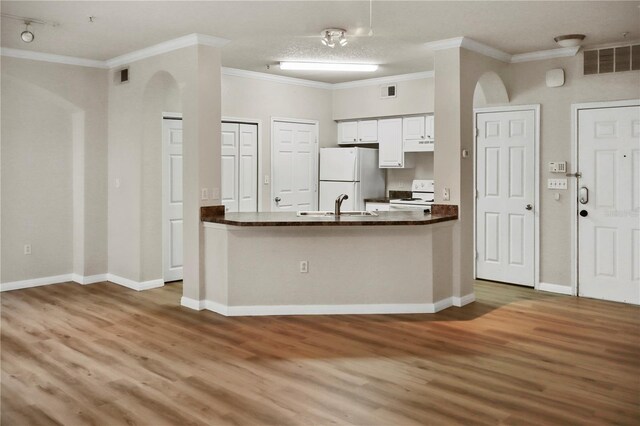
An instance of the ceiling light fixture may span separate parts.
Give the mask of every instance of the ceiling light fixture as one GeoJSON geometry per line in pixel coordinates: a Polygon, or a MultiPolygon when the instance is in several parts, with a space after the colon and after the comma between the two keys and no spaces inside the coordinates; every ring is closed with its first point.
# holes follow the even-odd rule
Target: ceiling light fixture
{"type": "Polygon", "coordinates": [[[586,36],[582,34],[569,34],[555,37],[554,40],[556,43],[562,47],[575,47],[580,46],[582,42],[586,36]]]}
{"type": "Polygon", "coordinates": [[[334,28],[329,28],[321,31],[321,40],[322,44],[331,48],[334,48],[336,44],[336,39],[342,47],[346,46],[348,42],[346,38],[346,30],[342,29],[334,28]]]}
{"type": "Polygon", "coordinates": [[[280,63],[280,70],[294,70],[317,71],[337,71],[360,72],[372,72],[378,69],[378,64],[360,64],[338,63],[325,63],[303,62],[290,62],[284,61],[280,63]]]}
{"type": "Polygon", "coordinates": [[[30,21],[25,21],[25,26],[26,26],[25,30],[21,32],[21,37],[22,41],[26,43],[32,43],[35,37],[32,31],[30,31],[29,27],[31,23],[30,21]]]}

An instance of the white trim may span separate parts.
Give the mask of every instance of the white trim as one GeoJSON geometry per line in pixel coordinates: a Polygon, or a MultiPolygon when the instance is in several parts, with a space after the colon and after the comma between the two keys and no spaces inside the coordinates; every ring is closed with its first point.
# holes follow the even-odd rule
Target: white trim
{"type": "Polygon", "coordinates": [[[330,90],[333,88],[333,84],[329,83],[315,81],[273,74],[244,70],[232,68],[222,67],[221,70],[222,75],[248,78],[273,82],[277,83],[295,85],[330,90]]]}
{"type": "MultiPolygon", "coordinates": [[[[258,180],[257,184],[258,190],[257,198],[258,208],[258,212],[263,212],[264,210],[262,205],[264,196],[263,195],[263,186],[269,186],[270,184],[265,185],[264,182],[262,158],[265,156],[262,136],[263,130],[262,119],[245,118],[228,116],[223,116],[220,122],[235,122],[249,124],[257,124],[258,150],[258,180]]],[[[269,181],[271,183],[271,175],[269,181]]]]}
{"type": "Polygon", "coordinates": [[[540,282],[538,286],[537,290],[542,291],[560,294],[573,295],[572,287],[568,286],[550,283],[540,282]]]}
{"type": "MultiPolygon", "coordinates": [[[[584,103],[576,103],[571,105],[571,159],[575,169],[571,173],[580,172],[578,144],[578,114],[580,110],[623,107],[636,106],[640,106],[640,99],[627,99],[629,100],[608,101],[604,101],[584,103]]],[[[578,247],[579,243],[578,236],[578,223],[579,217],[577,213],[578,208],[577,195],[577,190],[579,182],[578,178],[570,178],[575,180],[575,185],[569,185],[571,201],[571,210],[574,216],[571,224],[571,294],[577,296],[579,293],[578,259],[579,253],[578,247]]]]}
{"type": "MultiPolygon", "coordinates": [[[[241,306],[229,306],[208,300],[204,301],[204,309],[218,313],[225,316],[257,316],[280,315],[324,315],[367,314],[414,314],[435,313],[452,306],[452,298],[447,298],[433,303],[366,304],[324,305],[263,305],[241,306]]],[[[202,306],[203,302],[190,299],[183,302],[183,306],[196,307],[202,306]],[[188,306],[185,303],[192,304],[188,306]]]]}
{"type": "Polygon", "coordinates": [[[274,140],[274,126],[276,122],[283,122],[305,124],[309,124],[314,125],[316,141],[315,145],[314,162],[315,171],[314,169],[316,186],[315,189],[315,203],[314,210],[316,210],[319,203],[319,145],[319,120],[300,119],[279,117],[271,117],[270,136],[270,203],[269,201],[270,211],[277,211],[274,201],[275,196],[274,192],[275,186],[273,183],[274,173],[274,149],[275,145],[274,140]]]}
{"type": "Polygon", "coordinates": [[[63,275],[53,276],[9,282],[1,283],[0,286],[0,292],[8,291],[27,288],[49,285],[56,284],[61,284],[66,283],[73,282],[73,274],[65,274],[63,275]]]}
{"type": "Polygon", "coordinates": [[[581,46],[577,46],[575,47],[559,48],[547,50],[531,52],[519,54],[512,55],[510,59],[510,63],[517,63],[550,59],[554,58],[569,57],[575,56],[578,52],[581,46]]]}
{"type": "Polygon", "coordinates": [[[110,59],[105,62],[108,68],[112,68],[119,67],[137,61],[173,51],[179,49],[195,45],[204,45],[216,47],[221,47],[228,43],[228,40],[211,36],[194,33],[163,42],[110,59]]]}
{"type": "Polygon", "coordinates": [[[362,87],[386,84],[395,83],[403,81],[408,81],[421,79],[432,78],[434,77],[434,71],[423,71],[425,72],[420,72],[373,78],[333,84],[330,86],[334,90],[347,89],[351,88],[362,87]]]}
{"type": "Polygon", "coordinates": [[[453,306],[460,307],[462,307],[475,301],[475,293],[470,293],[461,297],[455,297],[455,296],[452,298],[453,306]]]}
{"type": "Polygon", "coordinates": [[[108,281],[107,274],[100,274],[89,276],[83,276],[74,273],[71,280],[79,284],[85,285],[92,284],[100,282],[108,281]]]}
{"type": "MultiPolygon", "coordinates": [[[[538,289],[540,278],[540,170],[541,121],[540,104],[533,104],[529,105],[508,105],[492,107],[474,108],[473,129],[474,138],[473,151],[473,188],[474,192],[473,213],[474,232],[473,239],[473,243],[474,253],[476,252],[477,214],[477,199],[475,195],[477,188],[477,136],[476,132],[477,126],[477,115],[483,113],[509,112],[518,111],[526,111],[533,110],[535,123],[534,146],[535,157],[534,162],[534,282],[534,289],[538,289]]],[[[476,265],[477,267],[477,259],[474,255],[473,270],[474,278],[477,278],[476,265]]]]}
{"type": "Polygon", "coordinates": [[[200,311],[204,309],[205,307],[205,302],[207,301],[202,300],[198,300],[182,296],[181,299],[181,303],[180,301],[181,306],[191,309],[200,311]]]}
{"type": "Polygon", "coordinates": [[[429,49],[434,51],[455,48],[462,48],[508,63],[517,63],[542,60],[554,58],[575,56],[581,47],[557,48],[553,49],[516,54],[512,55],[503,51],[477,41],[467,37],[456,37],[424,44],[429,49]]]}
{"type": "Polygon", "coordinates": [[[0,54],[4,56],[22,59],[55,63],[87,67],[106,69],[108,68],[107,63],[104,61],[87,59],[83,58],[60,55],[46,53],[35,51],[2,47],[0,50],[0,54]]]}
{"type": "Polygon", "coordinates": [[[129,288],[138,291],[146,290],[160,287],[164,286],[164,280],[162,279],[151,280],[143,282],[139,282],[135,281],[109,273],[107,276],[107,281],[129,288]]]}

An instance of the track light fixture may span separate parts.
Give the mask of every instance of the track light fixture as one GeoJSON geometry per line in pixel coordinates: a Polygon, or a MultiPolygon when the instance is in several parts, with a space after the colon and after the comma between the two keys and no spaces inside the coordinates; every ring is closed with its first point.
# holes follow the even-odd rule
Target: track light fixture
{"type": "Polygon", "coordinates": [[[29,21],[25,21],[25,30],[21,32],[21,38],[23,42],[28,43],[34,42],[33,41],[35,37],[32,31],[30,31],[30,26],[31,22],[29,21]]]}
{"type": "Polygon", "coordinates": [[[342,47],[346,46],[348,42],[346,35],[346,30],[342,29],[332,28],[322,30],[321,35],[321,40],[322,44],[331,48],[335,48],[336,42],[342,47]]]}

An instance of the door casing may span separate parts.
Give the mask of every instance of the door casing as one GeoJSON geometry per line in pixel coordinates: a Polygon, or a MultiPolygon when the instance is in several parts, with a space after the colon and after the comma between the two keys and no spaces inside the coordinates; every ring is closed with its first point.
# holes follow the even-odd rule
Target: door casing
{"type": "MultiPolygon", "coordinates": [[[[534,164],[534,264],[534,289],[538,290],[540,285],[540,267],[539,263],[540,255],[540,234],[539,230],[540,204],[540,199],[539,195],[540,187],[540,104],[532,104],[530,105],[509,105],[493,107],[474,108],[473,123],[474,140],[473,147],[473,186],[474,190],[473,205],[473,221],[474,225],[473,240],[474,253],[476,248],[477,228],[477,199],[476,195],[477,187],[477,168],[476,164],[477,152],[477,135],[475,129],[477,129],[477,115],[484,113],[492,113],[522,111],[533,111],[535,127],[534,132],[534,150],[535,155],[534,164]]],[[[476,269],[477,263],[474,255],[473,266],[473,275],[475,279],[477,273],[476,269]]]]}
{"type": "MultiPolygon", "coordinates": [[[[578,114],[580,110],[591,109],[598,109],[622,107],[635,106],[640,106],[640,99],[633,99],[629,100],[607,101],[571,104],[571,156],[573,168],[570,172],[573,173],[579,172],[578,153],[578,114]]],[[[576,296],[578,295],[579,278],[578,273],[578,243],[578,200],[578,180],[574,178],[567,178],[574,180],[568,184],[570,189],[571,205],[573,219],[571,222],[571,295],[576,296]]]]}
{"type": "Polygon", "coordinates": [[[319,202],[319,126],[319,121],[317,120],[300,119],[277,117],[271,117],[271,126],[270,143],[271,147],[270,170],[270,201],[269,203],[271,211],[274,211],[274,198],[275,198],[273,181],[274,171],[274,124],[277,122],[283,122],[314,125],[316,141],[318,141],[315,145],[314,160],[316,188],[316,197],[315,201],[317,207],[319,202]]]}

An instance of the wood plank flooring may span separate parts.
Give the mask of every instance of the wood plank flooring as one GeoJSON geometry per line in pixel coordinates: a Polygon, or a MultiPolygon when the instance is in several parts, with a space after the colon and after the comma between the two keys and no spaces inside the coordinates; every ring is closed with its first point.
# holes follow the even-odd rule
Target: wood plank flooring
{"type": "Polygon", "coordinates": [[[542,293],[516,287],[487,283],[476,283],[477,302],[462,308],[452,308],[434,315],[308,316],[227,318],[207,311],[197,312],[178,306],[182,288],[179,283],[139,293],[107,282],[85,286],[70,283],[1,293],[1,425],[327,425],[334,424],[387,425],[511,424],[528,425],[607,424],[640,424],[640,308],[632,306],[542,293]]]}

